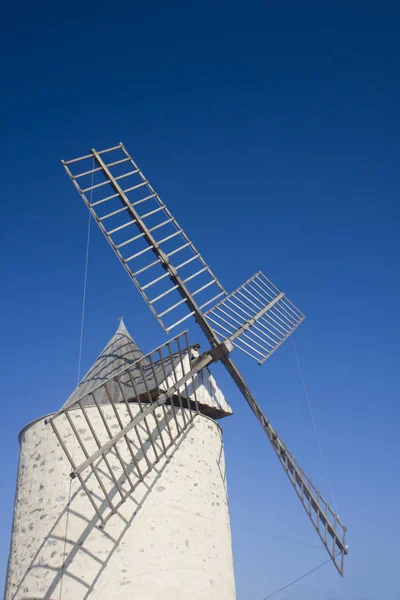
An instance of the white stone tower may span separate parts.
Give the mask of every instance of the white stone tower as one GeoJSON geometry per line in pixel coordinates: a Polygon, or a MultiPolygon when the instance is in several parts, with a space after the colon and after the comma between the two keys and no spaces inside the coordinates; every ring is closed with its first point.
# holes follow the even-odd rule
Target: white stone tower
{"type": "MultiPolygon", "coordinates": [[[[221,429],[216,420],[233,412],[206,367],[198,373],[194,384],[197,394],[198,411],[190,426],[174,441],[173,431],[191,412],[193,389],[189,390],[184,408],[166,411],[164,406],[159,409],[159,422],[136,428],[118,456],[125,471],[134,462],[141,473],[148,472],[103,526],[86,492],[86,486],[100,513],[104,507],[97,479],[100,472],[100,484],[114,505],[119,491],[123,496],[127,483],[122,476],[121,487],[115,487],[104,462],[84,474],[84,488],[79,478],[70,479],[70,465],[56,436],[44,416],[27,425],[20,434],[20,452],[11,547],[4,600],[50,600],[119,599],[156,600],[203,599],[234,600],[235,592],[223,445],[221,429]],[[167,429],[171,437],[171,447],[163,452],[167,429]]],[[[101,413],[115,429],[115,409],[122,422],[130,411],[134,417],[144,408],[136,402],[116,400],[114,407],[109,401],[105,382],[144,356],[122,323],[66,404],[70,405],[83,397],[84,411],[70,410],[72,426],[88,445],[93,442],[87,432],[82,414],[88,416],[96,437],[104,434],[101,413]],[[102,412],[90,401],[95,389],[102,412]]],[[[68,445],[72,436],[70,422],[60,427],[62,442],[68,445]]],[[[191,349],[184,358],[189,364],[196,351],[191,349]]],[[[118,457],[110,452],[109,461],[115,466],[118,457]]]]}

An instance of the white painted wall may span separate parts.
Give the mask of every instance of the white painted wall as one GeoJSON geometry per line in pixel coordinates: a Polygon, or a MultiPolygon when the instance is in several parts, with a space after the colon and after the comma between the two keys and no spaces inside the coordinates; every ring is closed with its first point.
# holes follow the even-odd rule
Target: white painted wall
{"type": "MultiPolygon", "coordinates": [[[[235,594],[230,529],[225,477],[225,468],[221,429],[217,423],[199,414],[176,448],[169,451],[167,458],[162,458],[102,530],[95,512],[77,479],[69,480],[71,468],[49,425],[42,419],[29,426],[22,435],[11,549],[5,600],[35,599],[74,600],[95,599],[142,600],[198,600],[203,599],[234,600],[235,594]]],[[[80,411],[71,411],[75,424],[90,445],[80,411]]],[[[91,471],[84,471],[88,486],[96,495],[99,490],[91,471]]],[[[102,427],[95,407],[87,409],[100,436],[102,427]]],[[[70,428],[65,425],[62,434],[66,444],[75,443],[70,428]]],[[[115,487],[104,473],[106,489],[115,494],[115,487]]],[[[132,462],[123,441],[119,446],[127,461],[132,462]]],[[[119,405],[121,419],[126,418],[126,407],[119,405]]],[[[144,459],[138,447],[137,457],[144,469],[144,459]]],[[[80,450],[76,448],[73,455],[81,463],[80,450]]],[[[160,437],[154,427],[153,436],[158,444],[160,437]]],[[[104,406],[104,412],[111,411],[111,406],[104,406]]],[[[138,406],[131,405],[135,413],[138,406]]],[[[153,453],[149,444],[149,457],[153,453]]]]}

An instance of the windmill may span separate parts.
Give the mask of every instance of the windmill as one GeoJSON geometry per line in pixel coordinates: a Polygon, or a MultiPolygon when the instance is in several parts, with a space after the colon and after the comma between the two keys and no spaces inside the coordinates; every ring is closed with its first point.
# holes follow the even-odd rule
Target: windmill
{"type": "MultiPolygon", "coordinates": [[[[208,341],[209,347],[204,353],[190,344],[187,330],[177,335],[147,355],[133,353],[127,366],[116,364],[102,377],[87,377],[60,410],[46,419],[72,468],[71,479],[78,482],[80,494],[89,500],[95,520],[105,533],[112,516],[120,513],[142,484],[148,482],[162,462],[170,460],[170,452],[180,444],[201,414],[217,418],[231,412],[208,369],[215,362],[222,363],[239,389],[264,431],[271,446],[337,570],[343,576],[344,558],[348,551],[345,538],[346,530],[340,519],[303,470],[264,414],[231,357],[233,350],[237,348],[261,364],[284,342],[303,321],[304,316],[262,272],[258,272],[232,293],[226,291],[121,142],[116,146],[102,151],[90,150],[89,154],[63,162],[65,170],[112,248],[153,314],[167,334],[190,319],[195,321],[208,341]],[[150,421],[155,435],[150,431],[150,421]]],[[[233,597],[234,593],[196,596],[187,591],[181,596],[175,590],[170,597],[233,597]]],[[[90,584],[90,593],[97,590],[90,584]]]]}

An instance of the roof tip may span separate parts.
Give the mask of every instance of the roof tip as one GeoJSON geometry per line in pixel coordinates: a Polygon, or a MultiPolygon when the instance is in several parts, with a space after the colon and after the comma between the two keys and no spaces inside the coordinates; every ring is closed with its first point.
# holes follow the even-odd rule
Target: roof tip
{"type": "Polygon", "coordinates": [[[119,325],[117,331],[122,331],[128,333],[127,329],[124,322],[123,317],[120,317],[119,320],[119,325]]]}

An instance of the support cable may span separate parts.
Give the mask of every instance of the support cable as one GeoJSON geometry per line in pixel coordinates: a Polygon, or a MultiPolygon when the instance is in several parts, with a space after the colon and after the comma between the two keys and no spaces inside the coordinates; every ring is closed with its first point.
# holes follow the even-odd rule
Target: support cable
{"type": "MultiPolygon", "coordinates": [[[[83,290],[82,307],[81,320],[80,341],[79,348],[78,367],[78,371],[77,382],[79,386],[80,381],[81,363],[83,342],[84,326],[85,310],[86,300],[87,280],[88,268],[89,252],[90,242],[91,220],[92,218],[91,213],[89,210],[88,229],[87,235],[86,254],[85,266],[84,279],[83,290]]],[[[94,173],[92,173],[92,179],[91,186],[93,189],[94,177],[94,173]]],[[[91,190],[90,197],[90,203],[92,203],[92,198],[93,190],[91,190]]],[[[93,161],[93,165],[92,169],[94,169],[94,158],[93,161]]]]}
{"type": "Polygon", "coordinates": [[[325,469],[325,473],[330,489],[333,501],[337,515],[339,516],[339,511],[338,506],[331,479],[330,477],[326,460],[318,430],[314,416],[307,388],[305,382],[303,373],[296,348],[292,338],[292,343],[295,357],[304,393],[313,425],[314,430],[317,440],[322,461],[325,469]]]}
{"type": "Polygon", "coordinates": [[[306,573],[291,582],[283,587],[273,592],[267,596],[262,599],[263,600],[268,600],[273,597],[277,594],[287,589],[293,585],[306,577],[319,569],[328,563],[332,561],[331,560],[330,558],[325,561],[306,573]]]}
{"type": "MultiPolygon", "coordinates": [[[[83,342],[84,325],[86,298],[88,266],[90,241],[91,219],[91,214],[89,210],[88,229],[87,233],[86,252],[84,278],[82,304],[80,339],[79,348],[78,365],[77,382],[79,386],[80,380],[81,363],[83,342]]],[[[65,567],[66,553],[66,548],[68,536],[69,513],[71,497],[71,489],[72,481],[70,478],[69,485],[69,490],[67,508],[66,523],[64,540],[63,561],[61,569],[60,591],[59,596],[59,600],[62,598],[63,580],[65,567]]],[[[91,186],[93,189],[94,179],[94,173],[92,173],[92,179],[91,186]]],[[[91,191],[90,198],[90,204],[92,201],[92,197],[93,191],[91,191]]],[[[94,158],[93,163],[92,169],[94,169],[94,158]]]]}

